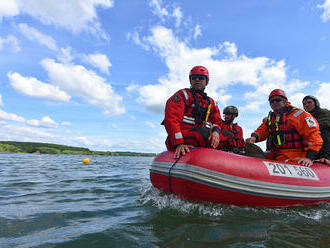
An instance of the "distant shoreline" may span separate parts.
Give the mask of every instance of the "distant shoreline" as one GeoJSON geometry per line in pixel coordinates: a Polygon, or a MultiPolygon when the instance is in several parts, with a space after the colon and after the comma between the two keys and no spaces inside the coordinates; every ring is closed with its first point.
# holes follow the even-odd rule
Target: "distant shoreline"
{"type": "Polygon", "coordinates": [[[135,156],[148,157],[152,157],[156,156],[156,153],[147,153],[131,152],[127,151],[123,152],[117,151],[112,152],[110,151],[92,151],[87,148],[69,146],[56,144],[47,143],[27,142],[5,141],[0,141],[0,153],[23,153],[46,154],[60,154],[83,155],[93,155],[116,156],[135,156]]]}

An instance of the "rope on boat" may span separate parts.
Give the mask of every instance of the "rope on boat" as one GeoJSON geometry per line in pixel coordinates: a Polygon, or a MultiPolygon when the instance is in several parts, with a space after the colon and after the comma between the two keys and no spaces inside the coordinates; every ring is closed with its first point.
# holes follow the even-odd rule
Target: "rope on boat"
{"type": "Polygon", "coordinates": [[[175,166],[178,161],[182,156],[182,153],[174,162],[171,166],[168,173],[168,183],[169,191],[172,195],[171,179],[171,171],[174,166],[175,166]]]}
{"type": "MultiPolygon", "coordinates": [[[[172,193],[171,177],[171,171],[177,163],[179,160],[183,155],[181,154],[174,162],[169,169],[168,176],[168,183],[169,191],[172,195],[173,191],[172,193]]],[[[202,148],[200,147],[193,147],[188,149],[192,150],[198,148],[202,148]]]]}

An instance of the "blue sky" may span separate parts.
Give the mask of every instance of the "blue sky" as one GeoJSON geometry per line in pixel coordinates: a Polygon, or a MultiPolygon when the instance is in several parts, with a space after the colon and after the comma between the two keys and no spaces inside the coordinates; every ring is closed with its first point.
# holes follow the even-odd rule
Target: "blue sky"
{"type": "Polygon", "coordinates": [[[226,105],[237,105],[240,113],[237,121],[243,128],[244,136],[248,137],[270,110],[267,100],[268,93],[275,88],[283,88],[294,105],[300,108],[303,95],[310,94],[318,96],[322,107],[330,108],[329,94],[330,90],[330,0],[230,0],[199,1],[123,0],[7,0],[0,3],[0,140],[44,142],[86,147],[95,150],[150,152],[160,152],[165,149],[164,142],[167,133],[160,124],[163,118],[164,106],[168,97],[181,88],[189,87],[188,72],[194,65],[205,65],[210,71],[210,82],[206,90],[218,103],[221,112],[226,105]]]}

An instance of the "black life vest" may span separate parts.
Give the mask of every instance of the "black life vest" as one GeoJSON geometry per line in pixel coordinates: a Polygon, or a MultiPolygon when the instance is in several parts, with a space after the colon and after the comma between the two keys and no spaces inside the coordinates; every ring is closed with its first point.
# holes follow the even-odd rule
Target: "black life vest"
{"type": "Polygon", "coordinates": [[[193,125],[197,124],[201,124],[205,121],[208,111],[210,112],[211,104],[210,98],[204,92],[191,89],[185,89],[181,91],[184,96],[185,109],[185,113],[183,118],[183,122],[189,124],[193,125]],[[200,101],[196,95],[196,93],[200,94],[202,96],[202,100],[200,101]],[[190,96],[191,94],[192,98],[190,96]]]}
{"type": "Polygon", "coordinates": [[[279,113],[275,114],[274,112],[270,111],[267,119],[267,124],[269,128],[270,134],[271,143],[271,147],[278,149],[299,149],[299,148],[303,149],[308,146],[308,142],[298,133],[296,129],[288,125],[287,121],[287,117],[297,108],[291,106],[286,108],[283,113],[279,113]]]}

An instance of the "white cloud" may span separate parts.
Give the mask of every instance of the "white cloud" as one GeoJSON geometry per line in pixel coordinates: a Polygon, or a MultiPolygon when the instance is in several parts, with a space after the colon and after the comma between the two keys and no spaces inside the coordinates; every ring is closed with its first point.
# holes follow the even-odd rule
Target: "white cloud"
{"type": "Polygon", "coordinates": [[[115,93],[110,84],[106,83],[105,79],[99,76],[94,72],[80,65],[58,63],[51,59],[44,59],[41,63],[48,73],[50,81],[55,85],[72,96],[80,97],[86,100],[90,104],[95,105],[102,108],[104,114],[108,116],[112,116],[121,114],[125,112],[125,108],[122,102],[122,97],[115,93]]]}
{"type": "Polygon", "coordinates": [[[175,26],[178,27],[180,26],[182,18],[183,18],[183,14],[180,8],[178,7],[176,7],[173,11],[173,12],[172,16],[176,19],[176,23],[175,26]]]}
{"type": "Polygon", "coordinates": [[[84,57],[84,61],[99,69],[102,72],[106,74],[109,74],[109,67],[113,66],[112,65],[107,56],[104,54],[94,53],[96,54],[85,55],[84,57]]]}
{"type": "Polygon", "coordinates": [[[15,36],[9,35],[5,38],[1,38],[0,36],[0,51],[8,47],[9,48],[16,52],[20,51],[20,49],[17,38],[15,36]]]}
{"type": "Polygon", "coordinates": [[[87,31],[92,33],[105,39],[109,39],[107,35],[101,28],[101,25],[98,21],[98,17],[96,11],[96,7],[108,8],[113,7],[113,0],[81,0],[77,1],[57,0],[49,0],[45,1],[41,0],[28,0],[30,1],[22,0],[2,0],[0,6],[0,21],[3,16],[14,16],[23,13],[30,15],[39,20],[46,25],[53,24],[53,25],[67,29],[76,33],[83,31],[87,31]]]}
{"type": "Polygon", "coordinates": [[[24,118],[12,113],[8,113],[2,110],[0,110],[0,119],[5,120],[19,122],[25,122],[25,119],[24,118]]]}
{"type": "Polygon", "coordinates": [[[257,101],[249,101],[247,105],[241,108],[242,111],[258,111],[261,105],[265,104],[265,101],[260,101],[261,100],[257,101]]]}
{"type": "Polygon", "coordinates": [[[61,122],[60,125],[63,126],[71,126],[71,123],[69,122],[61,122]]]}
{"type": "Polygon", "coordinates": [[[96,150],[101,151],[99,150],[108,151],[113,146],[113,142],[111,140],[103,138],[97,137],[96,137],[77,136],[71,138],[71,142],[79,145],[82,146],[88,147],[93,150],[96,150]]]}
{"type": "Polygon", "coordinates": [[[0,106],[3,106],[2,95],[0,93],[0,106]]]}
{"type": "Polygon", "coordinates": [[[0,118],[1,120],[10,121],[27,124],[27,125],[31,126],[47,128],[58,128],[58,124],[52,120],[49,116],[42,117],[41,120],[26,120],[25,118],[12,113],[8,113],[2,110],[0,110],[0,118]]]}
{"type": "Polygon", "coordinates": [[[83,138],[79,139],[65,134],[69,130],[64,130],[66,131],[55,129],[51,129],[43,130],[37,127],[31,126],[10,125],[5,123],[0,130],[0,135],[2,138],[2,140],[18,141],[27,142],[41,142],[59,144],[74,146],[85,147],[86,142],[83,138]]]}
{"type": "Polygon", "coordinates": [[[259,99],[257,100],[247,101],[250,103],[242,109],[246,110],[250,110],[257,111],[264,105],[268,106],[268,96],[271,91],[278,88],[283,89],[287,95],[289,100],[292,104],[296,104],[300,101],[297,100],[298,92],[306,87],[310,83],[307,81],[303,82],[297,79],[293,79],[288,81],[283,73],[285,70],[285,68],[282,61],[279,61],[280,65],[278,65],[277,69],[281,68],[284,70],[279,70],[277,74],[275,70],[271,70],[265,73],[264,76],[269,76],[268,80],[264,81],[267,82],[260,85],[257,85],[255,91],[251,92],[246,92],[244,95],[245,99],[259,99]]]}
{"type": "Polygon", "coordinates": [[[87,146],[91,145],[91,143],[87,137],[82,136],[78,136],[73,139],[77,140],[80,144],[81,143],[87,146]]]}
{"type": "Polygon", "coordinates": [[[16,0],[2,0],[4,1],[0,1],[0,22],[1,22],[3,17],[6,16],[14,16],[18,14],[19,12],[19,8],[16,0]]]}
{"type": "Polygon", "coordinates": [[[237,59],[237,52],[238,50],[236,44],[231,42],[225,41],[224,43],[219,46],[219,48],[223,50],[226,55],[227,53],[228,58],[233,60],[236,59],[237,59]]]}
{"type": "Polygon", "coordinates": [[[126,86],[126,91],[130,92],[133,91],[137,90],[139,87],[137,84],[130,84],[127,88],[126,86]]]}
{"type": "Polygon", "coordinates": [[[39,42],[41,44],[46,46],[47,47],[51,50],[57,51],[58,50],[56,42],[51,36],[46,35],[42,33],[36,29],[31,27],[24,23],[22,23],[18,25],[19,29],[22,33],[25,36],[30,40],[39,42]]]}
{"type": "Polygon", "coordinates": [[[289,100],[293,106],[300,108],[304,109],[303,108],[302,103],[302,99],[308,94],[306,94],[299,92],[293,95],[289,96],[289,100]]]}
{"type": "Polygon", "coordinates": [[[16,91],[28,96],[49,99],[47,100],[60,101],[68,101],[70,100],[70,96],[66,93],[64,91],[60,90],[58,86],[56,86],[49,84],[44,83],[40,81],[33,77],[24,77],[19,74],[20,73],[14,72],[16,73],[9,73],[7,74],[10,82],[10,84],[16,91]]]}
{"type": "Polygon", "coordinates": [[[113,123],[109,126],[113,129],[118,129],[119,128],[118,125],[117,125],[114,123],[113,123]]]}
{"type": "Polygon", "coordinates": [[[71,142],[79,144],[81,146],[88,146],[91,150],[104,151],[109,151],[114,144],[114,142],[110,140],[105,138],[95,137],[77,136],[76,137],[72,137],[72,141],[71,142]]]}
{"type": "Polygon", "coordinates": [[[161,6],[162,4],[162,0],[151,0],[149,4],[152,8],[152,10],[153,14],[157,16],[162,20],[164,20],[165,17],[169,16],[169,13],[166,8],[165,8],[161,6]]]}
{"type": "Polygon", "coordinates": [[[145,125],[151,128],[155,128],[155,124],[149,121],[145,121],[145,125]]]}
{"type": "Polygon", "coordinates": [[[60,48],[60,52],[58,56],[57,55],[58,60],[62,62],[63,63],[67,64],[71,62],[74,58],[74,57],[71,53],[72,48],[71,47],[67,47],[65,48],[60,48]]]}
{"type": "Polygon", "coordinates": [[[266,57],[260,57],[250,58],[244,55],[238,55],[238,50],[235,43],[225,42],[215,47],[208,47],[200,49],[190,48],[187,43],[179,40],[174,34],[172,30],[161,26],[156,26],[151,29],[151,35],[139,39],[144,45],[152,48],[165,62],[169,70],[169,74],[161,76],[158,80],[159,84],[148,84],[137,89],[140,95],[136,101],[146,106],[146,108],[154,112],[161,113],[169,96],[181,88],[189,87],[188,73],[191,68],[196,65],[203,65],[208,68],[210,75],[210,82],[207,88],[208,94],[215,99],[224,103],[231,97],[224,91],[227,87],[240,84],[252,87],[255,90],[245,94],[246,99],[263,99],[254,102],[247,108],[257,110],[263,103],[267,102],[267,96],[272,89],[281,87],[287,90],[291,93],[306,86],[307,82],[301,82],[298,80],[287,81],[285,60],[275,61],[266,57]],[[220,55],[222,59],[218,59],[220,55]]]}
{"type": "MultiPolygon", "coordinates": [[[[71,130],[65,130],[52,128],[44,130],[34,126],[21,126],[19,122],[18,125],[9,124],[2,120],[2,113],[0,109],[0,124],[2,124],[0,131],[0,135],[3,140],[33,142],[42,142],[59,144],[82,147],[87,147],[92,150],[105,151],[112,151],[110,150],[120,151],[153,152],[158,152],[165,149],[164,142],[165,133],[162,133],[159,137],[136,139],[131,139],[128,141],[122,141],[122,139],[110,139],[103,136],[90,136],[82,134],[78,135],[72,134],[71,130]],[[146,148],[146,143],[150,144],[146,148]]],[[[43,119],[47,121],[47,118],[43,119]]]]}
{"type": "Polygon", "coordinates": [[[322,22],[327,22],[330,18],[330,0],[324,0],[324,3],[322,4],[317,5],[317,7],[323,9],[323,12],[321,18],[324,21],[322,22]]]}
{"type": "Polygon", "coordinates": [[[320,84],[320,88],[317,90],[316,95],[320,103],[321,107],[321,108],[325,108],[330,109],[330,100],[329,96],[330,88],[330,82],[325,82],[320,84]]]}
{"type": "Polygon", "coordinates": [[[194,34],[193,37],[195,39],[197,39],[200,35],[201,37],[202,33],[200,25],[196,25],[195,28],[194,34]]]}
{"type": "Polygon", "coordinates": [[[51,128],[58,128],[58,123],[54,122],[49,116],[45,116],[40,119],[42,120],[28,120],[25,122],[29,125],[38,127],[51,128]]]}
{"type": "Polygon", "coordinates": [[[172,11],[170,9],[168,6],[164,7],[163,5],[163,1],[161,0],[151,0],[149,3],[150,8],[151,6],[152,12],[152,13],[158,17],[162,22],[165,22],[166,20],[170,20],[173,18],[175,22],[175,27],[177,28],[181,25],[183,17],[183,14],[180,7],[176,6],[171,7],[172,11]]]}
{"type": "Polygon", "coordinates": [[[2,138],[3,136],[3,140],[17,141],[34,142],[44,142],[51,143],[56,140],[55,138],[54,140],[54,134],[51,133],[50,130],[44,131],[34,127],[29,127],[23,126],[25,127],[14,125],[4,125],[0,130],[0,134],[2,138]]]}
{"type": "Polygon", "coordinates": [[[142,47],[147,51],[149,51],[151,49],[143,39],[142,41],[139,35],[138,31],[134,31],[136,32],[128,33],[127,34],[127,39],[130,40],[130,39],[136,44],[142,47]]]}

